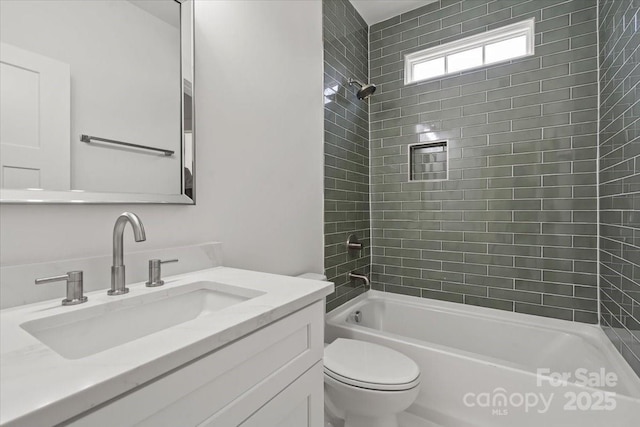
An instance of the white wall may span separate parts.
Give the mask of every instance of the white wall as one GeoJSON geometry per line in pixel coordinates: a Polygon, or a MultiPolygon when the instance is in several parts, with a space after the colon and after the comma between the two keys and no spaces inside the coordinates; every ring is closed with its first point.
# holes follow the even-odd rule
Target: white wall
{"type": "MultiPolygon", "coordinates": [[[[182,97],[180,81],[180,29],[166,22],[127,1],[87,1],[67,0],[63,1],[3,0],[0,4],[0,37],[3,42],[69,64],[71,73],[71,154],[71,189],[100,192],[180,194],[183,169],[181,164],[180,103],[182,97]],[[127,149],[110,145],[88,144],[80,141],[79,134],[84,134],[173,150],[178,154],[170,157],[146,151],[127,149]]],[[[180,13],[180,6],[176,2],[171,11],[178,17],[180,13]]]]}
{"type": "MultiPolygon", "coordinates": [[[[128,226],[125,236],[125,265],[127,250],[151,249],[211,241],[223,241],[224,265],[287,274],[323,270],[323,180],[322,15],[320,1],[196,1],[196,110],[197,206],[97,205],[86,206],[68,205],[0,205],[0,258],[3,266],[107,254],[111,252],[112,225],[120,212],[127,210],[140,214],[147,231],[147,242],[135,244],[128,226]]],[[[3,284],[1,286],[28,286],[32,284],[3,284]]]]}

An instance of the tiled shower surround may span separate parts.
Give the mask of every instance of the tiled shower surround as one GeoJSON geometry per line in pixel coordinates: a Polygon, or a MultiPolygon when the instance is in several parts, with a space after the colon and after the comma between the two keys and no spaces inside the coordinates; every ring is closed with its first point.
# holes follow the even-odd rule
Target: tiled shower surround
{"type": "Polygon", "coordinates": [[[348,85],[348,79],[353,78],[365,83],[368,78],[368,26],[348,0],[323,0],[323,11],[324,75],[325,189],[324,201],[325,209],[325,274],[336,286],[335,292],[327,298],[327,310],[331,309],[362,293],[365,289],[362,283],[351,284],[347,274],[352,271],[369,274],[370,268],[369,156],[369,113],[368,104],[355,98],[356,87],[348,85]],[[366,249],[361,253],[347,251],[346,242],[351,233],[357,234],[366,249]]]}
{"type": "Polygon", "coordinates": [[[615,345],[640,376],[640,84],[640,1],[601,0],[599,4],[600,63],[600,250],[601,324],[615,345]]]}
{"type": "Polygon", "coordinates": [[[597,323],[597,29],[595,0],[442,0],[370,27],[370,80],[379,86],[370,102],[371,140],[372,278],[375,289],[589,323],[597,323]],[[403,55],[534,17],[535,21],[535,56],[405,86],[403,79],[403,55]],[[408,182],[408,148],[410,143],[448,141],[449,177],[446,181],[408,182]]]}

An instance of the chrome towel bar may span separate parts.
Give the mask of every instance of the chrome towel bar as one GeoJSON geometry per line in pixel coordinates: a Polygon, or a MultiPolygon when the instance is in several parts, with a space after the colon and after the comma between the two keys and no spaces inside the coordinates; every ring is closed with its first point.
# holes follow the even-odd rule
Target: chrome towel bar
{"type": "Polygon", "coordinates": [[[153,147],[114,140],[108,139],[82,134],[80,138],[82,142],[89,143],[95,141],[131,147],[149,150],[163,153],[166,156],[171,156],[174,154],[174,150],[169,150],[153,147]]]}

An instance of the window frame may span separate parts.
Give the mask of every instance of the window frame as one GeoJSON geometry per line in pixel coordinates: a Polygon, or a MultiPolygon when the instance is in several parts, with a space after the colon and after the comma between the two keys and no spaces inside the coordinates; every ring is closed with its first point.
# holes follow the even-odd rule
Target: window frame
{"type": "Polygon", "coordinates": [[[439,78],[458,73],[490,66],[533,55],[535,44],[535,18],[529,19],[444,44],[405,55],[404,60],[404,85],[422,82],[439,78]],[[485,49],[486,45],[495,43],[525,35],[526,37],[526,52],[522,55],[515,56],[507,59],[489,63],[485,63],[485,49]],[[482,52],[483,64],[461,70],[450,72],[448,70],[448,56],[478,47],[482,47],[482,52]],[[445,65],[444,70],[444,74],[420,79],[414,79],[413,74],[413,67],[418,64],[439,58],[444,58],[445,65]]]}

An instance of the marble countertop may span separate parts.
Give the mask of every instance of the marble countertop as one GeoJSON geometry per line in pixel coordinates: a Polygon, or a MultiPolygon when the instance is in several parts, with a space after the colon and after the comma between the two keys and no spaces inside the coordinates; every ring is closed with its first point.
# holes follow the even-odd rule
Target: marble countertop
{"type": "Polygon", "coordinates": [[[216,268],[164,278],[165,286],[147,289],[143,282],[129,285],[130,292],[122,296],[108,296],[105,290],[88,293],[89,302],[74,306],[61,306],[59,299],[0,310],[0,426],[54,425],[75,416],[184,364],[325,297],[334,290],[332,283],[222,267],[216,268]],[[124,300],[147,295],[151,298],[158,298],[157,293],[167,293],[172,288],[186,285],[195,281],[208,281],[263,292],[259,296],[104,351],[77,359],[66,359],[35,338],[20,326],[26,322],[113,302],[116,298],[124,300]]]}

